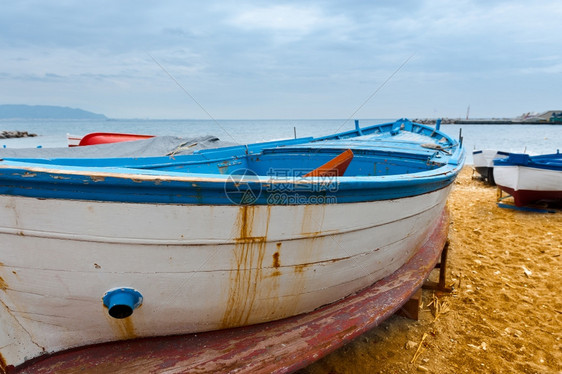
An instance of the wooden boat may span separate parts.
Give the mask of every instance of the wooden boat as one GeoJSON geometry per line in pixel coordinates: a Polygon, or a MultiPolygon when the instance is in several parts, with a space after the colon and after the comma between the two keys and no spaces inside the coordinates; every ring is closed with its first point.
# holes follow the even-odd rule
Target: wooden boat
{"type": "Polygon", "coordinates": [[[541,200],[562,200],[562,154],[558,153],[533,156],[526,154],[510,153],[507,158],[494,160],[494,177],[497,185],[502,190],[513,196],[515,205],[519,207],[541,200]]]}
{"type": "Polygon", "coordinates": [[[123,142],[130,141],[134,141],[152,138],[155,136],[151,135],[134,134],[120,133],[97,132],[93,133],[90,133],[82,137],[74,135],[67,134],[67,138],[69,147],[80,146],[85,146],[102,144],[123,142]]]}
{"type": "Polygon", "coordinates": [[[350,342],[361,334],[377,326],[391,316],[418,290],[434,268],[446,244],[449,222],[448,212],[446,208],[441,218],[435,225],[429,238],[407,263],[389,276],[362,290],[343,299],[307,313],[267,323],[224,330],[169,336],[118,341],[73,349],[37,360],[15,370],[15,374],[31,374],[44,373],[73,374],[80,371],[91,374],[168,373],[190,373],[209,374],[224,373],[251,374],[274,374],[293,373],[350,342]]]}
{"type": "Polygon", "coordinates": [[[74,147],[78,146],[83,136],[75,135],[67,133],[67,141],[68,147],[74,147]]]}
{"type": "Polygon", "coordinates": [[[0,353],[5,367],[17,366],[39,356],[85,345],[136,338],[202,332],[258,324],[307,313],[357,292],[399,270],[422,246],[441,217],[450,188],[464,162],[463,146],[437,128],[402,120],[356,129],[324,137],[297,139],[197,151],[190,155],[123,158],[5,158],[0,161],[0,334],[0,353]]]}
{"type": "Polygon", "coordinates": [[[495,185],[493,173],[493,160],[497,158],[503,158],[507,157],[509,153],[501,151],[486,149],[482,150],[473,150],[473,164],[475,169],[481,176],[485,180],[491,185],[495,185]]]}

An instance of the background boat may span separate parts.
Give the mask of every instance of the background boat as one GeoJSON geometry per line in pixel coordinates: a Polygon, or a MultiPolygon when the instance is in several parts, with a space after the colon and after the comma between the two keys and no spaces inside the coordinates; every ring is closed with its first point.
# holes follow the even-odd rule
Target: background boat
{"type": "Polygon", "coordinates": [[[511,153],[507,158],[494,160],[494,177],[498,186],[513,197],[516,206],[522,206],[542,200],[562,200],[562,155],[558,152],[554,154],[548,154],[533,156],[526,154],[519,154],[511,153]]]}
{"type": "MultiPolygon", "coordinates": [[[[100,144],[115,143],[129,141],[134,141],[148,139],[154,137],[153,135],[133,134],[124,133],[102,132],[97,132],[84,135],[86,136],[81,137],[77,145],[80,146],[87,146],[100,144]]],[[[68,138],[69,142],[69,146],[75,146],[76,135],[68,138]]]]}
{"type": "Polygon", "coordinates": [[[494,150],[487,149],[483,150],[475,150],[472,152],[473,162],[474,169],[480,174],[483,179],[487,181],[491,185],[495,185],[493,174],[493,160],[497,158],[504,158],[508,156],[507,152],[500,151],[494,150]]]}

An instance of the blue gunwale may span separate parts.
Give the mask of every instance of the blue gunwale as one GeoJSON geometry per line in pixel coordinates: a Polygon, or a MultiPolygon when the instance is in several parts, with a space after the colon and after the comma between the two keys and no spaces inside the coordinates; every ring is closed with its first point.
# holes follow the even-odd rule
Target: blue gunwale
{"type": "Polygon", "coordinates": [[[228,195],[239,191],[239,184],[229,175],[232,171],[269,160],[272,164],[293,168],[303,167],[306,156],[316,161],[330,158],[342,150],[351,149],[358,154],[355,158],[357,173],[363,173],[361,162],[389,161],[392,167],[406,169],[408,174],[356,175],[333,178],[327,183],[317,178],[296,178],[290,179],[268,175],[244,176],[243,184],[257,197],[251,204],[260,205],[271,204],[271,195],[282,193],[307,199],[311,197],[333,197],[336,203],[349,203],[394,199],[428,193],[445,187],[452,183],[464,163],[464,152],[460,144],[443,133],[431,127],[402,119],[395,122],[356,129],[320,138],[304,138],[203,150],[190,155],[141,158],[74,159],[5,159],[0,162],[0,194],[45,198],[144,203],[217,205],[235,205],[228,195]],[[419,143],[393,139],[404,131],[426,137],[440,146],[441,150],[420,147],[419,143]],[[367,136],[381,136],[378,140],[364,141],[367,136]],[[380,144],[389,144],[388,148],[381,148],[380,144]]]}
{"type": "Polygon", "coordinates": [[[494,160],[494,166],[522,166],[534,168],[562,171],[562,154],[558,152],[553,154],[547,154],[532,156],[528,154],[512,153],[508,153],[508,157],[506,158],[494,160]]]}

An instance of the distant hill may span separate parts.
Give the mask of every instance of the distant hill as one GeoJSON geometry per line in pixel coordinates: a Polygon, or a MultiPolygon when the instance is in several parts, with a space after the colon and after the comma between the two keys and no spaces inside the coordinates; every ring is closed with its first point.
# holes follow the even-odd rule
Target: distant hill
{"type": "Polygon", "coordinates": [[[0,119],[108,119],[105,115],[90,112],[80,109],[66,107],[39,105],[0,105],[0,119]]]}

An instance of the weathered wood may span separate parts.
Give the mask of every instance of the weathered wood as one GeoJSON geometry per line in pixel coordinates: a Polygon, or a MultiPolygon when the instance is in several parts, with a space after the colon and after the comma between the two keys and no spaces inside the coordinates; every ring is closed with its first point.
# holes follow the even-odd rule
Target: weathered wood
{"type": "Polygon", "coordinates": [[[343,176],[347,168],[352,160],[354,155],[352,151],[348,149],[331,160],[308,173],[303,176],[306,177],[330,177],[343,176]]]}
{"type": "Polygon", "coordinates": [[[419,318],[419,312],[421,304],[422,296],[422,290],[421,288],[416,291],[408,301],[396,312],[397,315],[405,317],[417,321],[419,318]]]}
{"type": "Polygon", "coordinates": [[[211,332],[167,337],[149,338],[102,344],[63,352],[12,371],[20,374],[29,373],[74,373],[80,371],[91,373],[182,373],[188,372],[207,373],[220,373],[236,371],[236,373],[289,373],[306,366],[342,346],[366,331],[376,326],[393,314],[418,290],[437,262],[447,238],[449,213],[445,210],[429,238],[408,262],[394,273],[360,292],[335,303],[319,308],[313,312],[269,323],[211,332]]]}
{"type": "Polygon", "coordinates": [[[447,257],[449,245],[449,241],[446,241],[441,253],[441,257],[440,262],[436,264],[435,268],[439,268],[439,278],[438,282],[427,281],[423,286],[424,289],[428,289],[437,290],[443,292],[452,292],[452,288],[446,285],[446,273],[447,257]]]}

